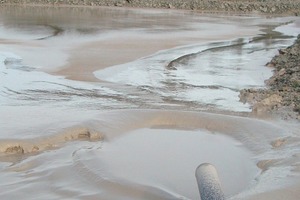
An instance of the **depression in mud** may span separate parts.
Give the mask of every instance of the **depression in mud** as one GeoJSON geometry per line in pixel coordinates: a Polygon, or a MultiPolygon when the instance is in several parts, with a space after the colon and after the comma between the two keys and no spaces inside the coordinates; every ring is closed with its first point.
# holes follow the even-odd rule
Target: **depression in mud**
{"type": "Polygon", "coordinates": [[[271,118],[262,119],[251,115],[251,106],[239,101],[239,90],[247,88],[264,88],[266,79],[272,77],[272,68],[264,66],[281,49],[291,45],[300,31],[300,20],[295,17],[269,17],[253,15],[244,16],[204,14],[190,11],[113,8],[23,7],[5,6],[0,8],[0,178],[0,199],[150,199],[200,199],[195,174],[196,167],[203,163],[211,163],[216,167],[226,199],[299,199],[300,142],[299,123],[271,118]]]}

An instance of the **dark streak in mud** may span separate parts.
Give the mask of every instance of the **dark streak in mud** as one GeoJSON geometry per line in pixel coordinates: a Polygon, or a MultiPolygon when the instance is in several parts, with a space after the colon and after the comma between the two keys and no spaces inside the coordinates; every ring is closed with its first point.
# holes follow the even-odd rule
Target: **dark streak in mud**
{"type": "Polygon", "coordinates": [[[64,31],[65,30],[57,26],[51,25],[43,25],[43,26],[51,28],[53,30],[53,34],[48,36],[37,39],[38,40],[45,40],[50,38],[55,37],[59,35],[62,35],[64,31]]]}
{"type": "MultiPolygon", "coordinates": [[[[273,44],[275,39],[284,39],[293,38],[290,36],[286,36],[281,33],[274,30],[277,26],[262,26],[264,27],[260,30],[265,33],[264,34],[260,34],[260,36],[254,37],[252,40],[244,42],[244,39],[242,38],[233,41],[233,44],[228,44],[228,42],[223,42],[211,43],[210,47],[202,51],[201,51],[194,53],[184,55],[177,58],[169,62],[166,67],[167,70],[176,70],[178,66],[183,65],[187,65],[190,60],[204,53],[214,52],[217,51],[221,51],[224,49],[239,47],[249,43],[253,43],[261,41],[264,41],[264,43],[268,43],[268,40],[271,40],[273,44]]],[[[286,23],[278,25],[279,26],[285,25],[291,23],[291,22],[287,23],[286,23]]],[[[253,51],[249,53],[252,53],[256,51],[253,51]]]]}

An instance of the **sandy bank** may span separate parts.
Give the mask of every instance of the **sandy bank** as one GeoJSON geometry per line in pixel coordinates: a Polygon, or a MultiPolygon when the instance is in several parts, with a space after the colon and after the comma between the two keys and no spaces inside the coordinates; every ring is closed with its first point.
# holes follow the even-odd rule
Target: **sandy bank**
{"type": "Polygon", "coordinates": [[[274,112],[278,114],[278,113],[285,118],[293,118],[300,119],[300,53],[300,34],[297,39],[293,45],[285,49],[279,49],[279,55],[276,55],[266,66],[274,68],[274,74],[271,78],[266,81],[267,87],[266,89],[248,89],[242,90],[240,96],[242,101],[251,103],[253,107],[253,111],[258,114],[274,112]]]}
{"type": "Polygon", "coordinates": [[[104,6],[123,7],[156,8],[175,9],[196,10],[200,11],[227,12],[251,13],[256,12],[256,13],[273,14],[277,14],[300,15],[300,0],[286,0],[282,1],[264,0],[228,0],[224,1],[220,0],[204,0],[200,1],[190,0],[153,0],[149,1],[145,0],[82,0],[39,0],[2,0],[0,4],[26,4],[53,5],[58,6],[63,5],[86,6],[104,6]]]}

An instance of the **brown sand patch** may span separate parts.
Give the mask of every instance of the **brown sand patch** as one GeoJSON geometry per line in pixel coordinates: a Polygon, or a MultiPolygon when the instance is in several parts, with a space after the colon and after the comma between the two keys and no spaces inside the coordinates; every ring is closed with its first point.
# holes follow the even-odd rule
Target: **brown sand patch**
{"type": "Polygon", "coordinates": [[[100,81],[94,77],[93,72],[97,70],[116,65],[132,61],[139,58],[152,54],[160,50],[174,47],[177,43],[175,42],[177,41],[160,39],[154,40],[142,38],[135,38],[125,38],[111,39],[103,41],[99,41],[82,45],[76,48],[71,50],[71,55],[69,59],[67,64],[60,70],[54,73],[65,76],[66,78],[74,80],[89,81],[100,81]]]}
{"type": "Polygon", "coordinates": [[[135,60],[155,53],[156,52],[161,50],[173,48],[179,45],[195,42],[195,38],[175,38],[173,37],[167,38],[164,36],[151,38],[141,37],[130,36],[124,37],[113,38],[101,41],[97,41],[89,43],[84,44],[69,51],[70,57],[67,64],[57,71],[53,73],[57,75],[62,75],[69,79],[73,80],[88,81],[94,82],[95,81],[100,81],[94,77],[93,72],[97,70],[116,65],[121,64],[135,60]]]}
{"type": "Polygon", "coordinates": [[[101,81],[94,76],[93,72],[108,67],[125,63],[130,62],[143,57],[148,56],[162,50],[178,47],[178,46],[199,43],[207,41],[211,41],[222,38],[224,40],[244,34],[242,30],[241,32],[230,35],[225,34],[221,36],[220,35],[207,37],[182,35],[180,36],[167,36],[164,34],[153,36],[143,36],[131,35],[121,36],[118,33],[118,36],[107,39],[85,43],[72,49],[68,52],[70,56],[67,63],[55,72],[51,72],[55,75],[61,75],[66,77],[66,79],[93,82],[97,82],[101,81]]]}

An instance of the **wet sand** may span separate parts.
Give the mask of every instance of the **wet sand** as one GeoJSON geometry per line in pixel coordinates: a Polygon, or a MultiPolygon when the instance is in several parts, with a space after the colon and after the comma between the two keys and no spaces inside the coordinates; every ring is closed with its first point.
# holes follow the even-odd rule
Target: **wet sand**
{"type": "MultiPolygon", "coordinates": [[[[98,70],[117,65],[133,61],[155,53],[161,50],[165,50],[184,45],[207,42],[213,40],[215,38],[207,38],[203,39],[199,38],[179,37],[170,37],[166,38],[166,36],[150,38],[140,38],[140,36],[130,36],[124,37],[120,36],[113,39],[109,39],[104,41],[94,42],[91,44],[85,44],[70,50],[70,57],[67,64],[61,67],[61,69],[52,74],[63,76],[70,80],[89,81],[102,81],[95,77],[93,73],[98,70]]],[[[227,36],[223,35],[222,39],[228,39],[232,36],[227,36]]],[[[221,37],[216,37],[215,39],[221,39],[221,37]]],[[[236,32],[234,35],[237,36],[236,32]]]]}
{"type": "Polygon", "coordinates": [[[191,13],[187,11],[166,11],[139,9],[123,9],[79,7],[67,8],[69,7],[57,7],[51,10],[50,7],[40,7],[41,12],[37,12],[33,11],[34,7],[8,7],[8,9],[3,9],[4,25],[13,29],[15,28],[25,35],[10,39],[2,40],[1,44],[14,45],[19,46],[17,52],[23,59],[24,64],[35,66],[41,70],[58,75],[65,76],[67,79],[85,81],[99,81],[94,77],[93,72],[104,68],[126,63],[132,61],[151,55],[161,50],[169,49],[180,46],[206,43],[210,41],[217,41],[250,36],[255,34],[259,31],[252,28],[250,24],[255,23],[254,20],[250,20],[249,28],[246,23],[247,19],[239,21],[238,17],[226,20],[215,15],[191,13]],[[16,27],[10,26],[10,21],[18,17],[23,14],[23,18],[16,27]],[[32,38],[31,30],[26,28],[26,24],[33,27],[31,29],[38,29],[39,36],[32,38]],[[71,15],[64,15],[61,9],[66,9],[71,15]],[[88,21],[88,24],[80,24],[75,21],[88,21]],[[220,26],[222,34],[215,28],[220,26]],[[31,55],[29,50],[36,53],[31,55]],[[124,20],[121,15],[126,15],[124,20]],[[201,25],[202,23],[204,28],[202,30],[201,25]],[[110,10],[113,14],[108,14],[110,10]],[[131,18],[136,20],[132,22],[131,18]],[[28,19],[29,23],[24,19],[28,19]]]}
{"type": "MultiPolygon", "coordinates": [[[[225,177],[222,181],[225,186],[226,196],[230,199],[298,199],[300,194],[298,180],[299,174],[299,123],[263,120],[201,112],[187,112],[183,109],[166,110],[166,105],[158,101],[159,109],[146,109],[146,106],[136,110],[131,109],[117,110],[127,108],[121,104],[116,106],[107,106],[107,111],[101,107],[93,107],[82,103],[94,98],[90,104],[105,104],[100,100],[105,97],[110,103],[120,98],[114,94],[99,95],[97,89],[103,87],[93,75],[94,71],[141,58],[162,50],[184,45],[251,36],[259,32],[257,24],[241,27],[242,22],[236,26],[230,26],[221,34],[217,34],[214,26],[223,25],[216,23],[204,30],[200,28],[194,35],[189,35],[189,31],[173,35],[178,29],[177,24],[172,24],[173,30],[166,34],[162,29],[154,29],[158,34],[149,38],[147,33],[151,28],[141,31],[145,36],[136,38],[136,30],[124,36],[122,30],[114,36],[100,40],[98,35],[85,35],[71,29],[65,29],[68,34],[43,40],[34,40],[26,38],[5,40],[1,49],[16,49],[18,53],[30,67],[32,63],[41,65],[49,59],[48,66],[38,68],[43,71],[77,81],[64,80],[58,83],[56,76],[49,80],[33,79],[32,83],[42,83],[35,91],[25,88],[25,92],[11,89],[8,94],[14,99],[7,98],[0,109],[6,116],[3,127],[5,133],[0,135],[1,181],[0,194],[5,200],[23,193],[22,198],[27,199],[37,198],[42,199],[93,199],[97,198],[112,199],[194,199],[198,197],[193,168],[195,160],[203,162],[199,157],[207,159],[207,152],[217,150],[210,157],[214,157],[220,171],[225,177]],[[48,83],[63,88],[54,92],[46,88],[48,83]],[[61,52],[65,53],[61,58],[51,61],[61,52]],[[180,171],[189,172],[189,179],[184,176],[180,171]],[[221,142],[227,147],[217,149],[221,142]],[[76,97],[83,97],[82,102],[76,101],[76,97]],[[235,173],[237,168],[241,170],[238,177],[235,173]],[[207,138],[207,143],[203,143],[202,137],[207,138]],[[165,172],[174,172],[166,177],[165,172]],[[189,140],[193,140],[193,145],[189,146],[189,140]],[[51,100],[43,99],[45,94],[51,100]],[[88,86],[86,82],[96,82],[88,86]],[[201,145],[198,150],[197,139],[201,145]],[[165,166],[159,171],[160,164],[165,166]],[[153,160],[150,165],[148,157],[153,160]],[[170,139],[173,133],[176,137],[170,139]],[[217,147],[212,150],[207,147],[217,147]],[[180,160],[186,158],[186,163],[180,160]],[[134,165],[133,172],[130,164],[134,165]],[[38,191],[33,195],[32,190],[38,191]],[[171,149],[164,149],[167,145],[171,149]],[[120,168],[120,163],[125,166],[120,168]],[[246,180],[244,174],[248,175],[246,180]]],[[[41,36],[51,35],[52,31],[47,29],[41,36]]],[[[221,18],[213,18],[210,22],[218,22],[221,18]]],[[[177,22],[185,24],[186,20],[177,22]]],[[[136,97],[138,102],[144,102],[136,97]]],[[[229,24],[234,22],[224,21],[229,24]]],[[[237,17],[234,21],[240,21],[237,17]]],[[[30,75],[30,69],[26,77],[30,75]]]]}
{"type": "Polygon", "coordinates": [[[96,71],[108,67],[132,61],[154,53],[160,50],[172,48],[178,46],[179,44],[177,40],[175,40],[164,38],[155,38],[151,39],[145,38],[137,38],[140,36],[132,36],[124,37],[120,36],[120,37],[114,39],[110,39],[105,41],[94,42],[91,44],[86,44],[71,50],[70,52],[71,56],[68,60],[68,64],[64,65],[61,70],[56,71],[54,74],[65,76],[67,79],[83,81],[101,81],[92,74],[96,71]]]}
{"type": "Polygon", "coordinates": [[[297,199],[300,192],[296,189],[299,185],[298,180],[299,174],[295,171],[289,172],[290,166],[299,167],[297,154],[298,150],[290,147],[299,145],[299,135],[296,136],[298,124],[293,131],[290,123],[282,123],[275,125],[271,122],[247,118],[197,112],[146,110],[127,110],[123,111],[111,111],[99,113],[93,116],[93,120],[86,121],[79,127],[65,130],[59,134],[22,140],[11,140],[10,144],[19,144],[27,153],[23,155],[12,151],[9,157],[1,155],[1,162],[14,162],[9,168],[1,163],[0,167],[5,169],[5,177],[1,172],[2,180],[15,181],[9,186],[5,181],[1,183],[1,196],[8,199],[14,191],[18,193],[26,193],[24,198],[29,200],[32,196],[27,192],[34,188],[39,188],[38,196],[42,199],[51,198],[75,198],[79,196],[83,199],[95,198],[100,196],[105,199],[178,199],[182,198],[191,199],[198,199],[198,194],[194,172],[195,168],[203,159],[216,165],[220,175],[225,194],[228,199],[280,199],[284,197],[290,199],[297,199]],[[87,132],[101,137],[95,137],[97,142],[90,142],[87,132]],[[278,139],[287,141],[279,146],[272,146],[278,139]],[[20,175],[11,179],[12,174],[16,173],[20,175]],[[294,138],[289,138],[290,133],[295,134],[294,138]],[[24,181],[28,187],[22,187],[24,181]],[[263,162],[268,164],[255,165],[263,162]],[[286,132],[288,125],[290,130],[286,132]]]}
{"type": "MultiPolygon", "coordinates": [[[[123,36],[123,34],[117,34],[111,38],[106,39],[103,41],[95,41],[91,43],[88,42],[73,48],[67,52],[70,54],[68,61],[67,59],[67,64],[63,65],[59,70],[54,73],[56,75],[61,75],[71,80],[88,81],[94,82],[95,81],[101,81],[94,76],[94,72],[105,68],[130,62],[153,54],[159,51],[174,48],[180,46],[196,44],[217,40],[226,40],[234,37],[245,36],[246,30],[241,30],[243,31],[214,36],[215,32],[211,36],[193,35],[189,35],[189,31],[185,36],[170,33],[169,35],[159,31],[158,33],[151,35],[147,34],[143,36],[133,33],[123,36]]],[[[246,34],[247,36],[255,33],[249,29],[246,34]]]]}

